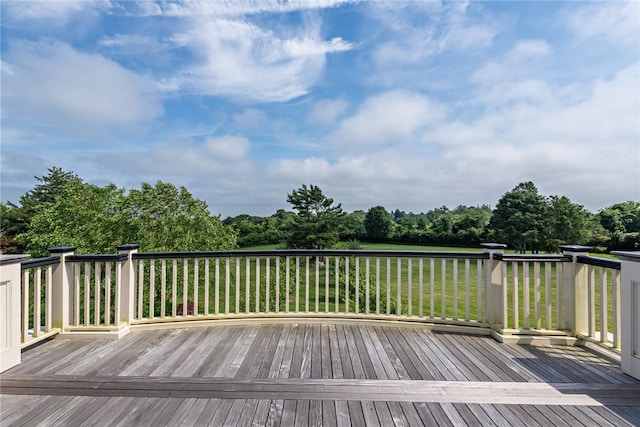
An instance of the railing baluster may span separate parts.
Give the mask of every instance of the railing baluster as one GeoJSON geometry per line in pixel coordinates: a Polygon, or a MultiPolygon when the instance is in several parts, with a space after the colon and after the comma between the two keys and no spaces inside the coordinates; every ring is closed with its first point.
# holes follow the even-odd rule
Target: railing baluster
{"type": "Polygon", "coordinates": [[[219,258],[215,258],[215,279],[214,306],[214,314],[217,315],[219,314],[219,303],[220,281],[220,260],[219,258]]]}
{"type": "Polygon", "coordinates": [[[546,316],[546,329],[551,329],[552,321],[552,307],[551,284],[551,262],[545,262],[545,294],[546,316]]]}
{"type": "Polygon", "coordinates": [[[114,305],[114,323],[116,326],[120,326],[121,315],[120,308],[121,304],[119,303],[121,300],[121,291],[122,279],[121,280],[122,273],[122,263],[123,262],[119,261],[115,263],[115,299],[116,303],[114,305]]]}
{"type": "Polygon", "coordinates": [[[111,325],[111,278],[112,262],[105,262],[105,302],[104,319],[106,327],[111,325]]]}
{"type": "Polygon", "coordinates": [[[101,290],[101,263],[95,261],[94,266],[94,325],[97,326],[100,324],[101,304],[101,296],[100,298],[101,290]]]}
{"type": "Polygon", "coordinates": [[[386,313],[388,315],[390,315],[391,311],[391,258],[387,256],[386,283],[386,298],[387,296],[386,313]]]}
{"type": "Polygon", "coordinates": [[[607,294],[608,290],[607,283],[607,278],[606,269],[602,267],[599,267],[600,293],[600,342],[604,343],[608,341],[608,301],[607,294]]]}
{"type": "Polygon", "coordinates": [[[177,278],[178,276],[178,272],[177,259],[173,259],[172,266],[172,317],[176,318],[177,314],[177,286],[178,282],[177,278]]]}
{"type": "Polygon", "coordinates": [[[334,293],[335,305],[334,309],[337,314],[340,311],[339,306],[339,285],[339,258],[337,255],[335,258],[335,279],[334,288],[335,286],[334,293]]]}
{"type": "Polygon", "coordinates": [[[40,327],[41,305],[41,276],[42,272],[40,267],[35,269],[34,279],[34,290],[33,295],[34,299],[33,324],[33,337],[38,337],[40,334],[40,327]]]}
{"type": "Polygon", "coordinates": [[[29,325],[29,275],[30,277],[29,270],[24,270],[22,280],[22,323],[22,341],[23,343],[27,341],[29,337],[28,335],[29,325]]]}
{"type": "Polygon", "coordinates": [[[502,315],[502,319],[504,319],[502,327],[506,330],[509,326],[508,311],[508,300],[507,296],[508,288],[508,262],[502,262],[502,297],[502,308],[503,310],[502,315]]]}
{"type": "Polygon", "coordinates": [[[401,292],[402,268],[402,258],[397,258],[397,279],[396,283],[397,293],[397,307],[396,314],[401,316],[402,312],[402,296],[401,292]]]}
{"type": "Polygon", "coordinates": [[[431,257],[430,262],[430,318],[435,318],[435,259],[431,257]]]}
{"type": "Polygon", "coordinates": [[[330,257],[326,257],[325,260],[325,267],[324,265],[325,271],[325,313],[329,313],[329,292],[330,270],[330,257]]]}
{"type": "Polygon", "coordinates": [[[320,311],[319,302],[319,288],[320,282],[319,284],[320,278],[319,280],[320,266],[319,258],[317,255],[315,258],[315,310],[314,310],[316,313],[320,311]]]}
{"type": "Polygon", "coordinates": [[[540,262],[534,262],[534,279],[535,297],[534,302],[535,300],[535,328],[539,330],[541,327],[540,302],[541,302],[541,287],[540,266],[540,262]]]}
{"type": "Polygon", "coordinates": [[[189,280],[189,262],[188,258],[183,258],[183,284],[182,307],[182,316],[188,316],[188,302],[189,280]]]}
{"type": "Polygon", "coordinates": [[[166,293],[167,273],[167,269],[166,260],[162,258],[161,263],[161,285],[160,308],[160,315],[162,319],[166,318],[166,297],[167,299],[166,293]]]}
{"type": "Polygon", "coordinates": [[[457,258],[452,260],[453,268],[453,319],[458,321],[458,262],[457,258]]]}
{"type": "Polygon", "coordinates": [[[275,310],[277,314],[280,310],[280,257],[276,257],[276,273],[275,280],[276,278],[275,288],[276,298],[275,296],[276,303],[275,310]]]}
{"type": "Polygon", "coordinates": [[[91,270],[89,262],[85,262],[84,265],[84,325],[86,326],[90,325],[90,270],[91,270]]]}
{"type": "Polygon", "coordinates": [[[407,289],[407,294],[408,298],[407,303],[407,312],[409,316],[412,316],[412,258],[408,258],[407,261],[407,272],[408,270],[407,281],[408,286],[407,289]]]}
{"type": "Polygon", "coordinates": [[[420,257],[418,266],[419,272],[419,279],[418,277],[419,285],[419,317],[424,317],[424,278],[424,259],[420,257]]]}
{"type": "Polygon", "coordinates": [[[193,287],[193,315],[196,316],[199,314],[199,297],[198,293],[199,285],[199,259],[195,257],[194,262],[194,269],[193,278],[194,282],[193,287]]]}
{"type": "Polygon", "coordinates": [[[241,282],[240,271],[240,258],[236,258],[235,261],[236,278],[235,285],[235,310],[234,314],[240,314],[240,287],[241,282]]]}
{"type": "Polygon", "coordinates": [[[81,321],[80,316],[80,269],[81,263],[73,263],[74,279],[74,322],[75,326],[79,326],[81,321]]]}
{"type": "Polygon", "coordinates": [[[518,263],[519,262],[515,261],[511,263],[512,267],[513,287],[513,317],[514,329],[519,329],[520,325],[519,318],[519,282],[518,267],[518,263]]]}
{"type": "Polygon", "coordinates": [[[49,265],[46,270],[45,277],[45,332],[49,332],[52,327],[52,280],[53,270],[51,265],[49,265]]]}
{"type": "Polygon", "coordinates": [[[588,267],[588,333],[591,338],[595,337],[595,270],[594,266],[590,265],[588,267]]]}
{"type": "Polygon", "coordinates": [[[149,279],[149,309],[148,318],[152,320],[155,316],[155,268],[156,260],[150,260],[149,263],[150,270],[149,279]]]}
{"type": "Polygon", "coordinates": [[[470,260],[465,258],[465,320],[468,321],[470,320],[470,260]]]}
{"type": "Polygon", "coordinates": [[[355,293],[354,297],[355,303],[355,312],[357,315],[360,311],[360,305],[359,296],[360,292],[359,287],[360,283],[359,282],[359,257],[355,257],[355,293]]]}
{"type": "Polygon", "coordinates": [[[226,257],[228,258],[225,258],[225,308],[224,313],[229,315],[230,303],[230,258],[226,257]]]}
{"type": "Polygon", "coordinates": [[[250,258],[246,256],[245,261],[245,312],[248,314],[250,311],[250,275],[251,277],[250,270],[250,258]]]}
{"type": "Polygon", "coordinates": [[[296,255],[295,262],[295,312],[299,312],[300,311],[299,307],[300,299],[300,258],[296,255]]]}
{"type": "Polygon", "coordinates": [[[613,308],[613,340],[612,344],[615,349],[620,349],[621,319],[621,313],[620,306],[621,302],[620,297],[620,270],[613,270],[612,284],[613,290],[612,288],[613,294],[612,300],[613,308]]]}
{"type": "Polygon", "coordinates": [[[443,258],[441,261],[441,315],[441,319],[446,319],[446,259],[443,258]]]}
{"type": "Polygon", "coordinates": [[[483,321],[483,283],[482,279],[484,267],[483,266],[483,261],[479,258],[476,262],[476,272],[477,278],[476,287],[477,301],[476,314],[477,316],[476,321],[483,321]]]}
{"type": "Polygon", "coordinates": [[[523,261],[523,298],[524,320],[524,329],[531,329],[530,304],[530,286],[529,265],[529,261],[523,261]]]}
{"type": "Polygon", "coordinates": [[[256,257],[255,262],[256,266],[255,271],[256,275],[255,300],[255,312],[258,313],[260,312],[260,293],[261,295],[260,288],[261,284],[260,269],[260,262],[261,262],[259,257],[256,257]]]}
{"type": "Polygon", "coordinates": [[[286,293],[285,298],[285,312],[289,314],[290,308],[290,258],[288,255],[285,259],[285,289],[286,293]]]}
{"type": "Polygon", "coordinates": [[[350,303],[349,294],[349,257],[345,255],[344,263],[345,261],[345,285],[344,283],[345,289],[345,313],[349,313],[350,308],[349,307],[350,303]]]}
{"type": "Polygon", "coordinates": [[[138,297],[137,306],[137,318],[142,320],[143,316],[143,292],[144,280],[143,282],[144,276],[144,260],[140,259],[138,262],[138,282],[137,286],[138,294],[137,299],[138,297]]]}
{"type": "Polygon", "coordinates": [[[370,281],[370,259],[367,257],[365,260],[365,314],[369,314],[370,312],[370,285],[369,287],[370,281]]]}
{"type": "Polygon", "coordinates": [[[561,322],[564,317],[564,301],[562,281],[563,275],[563,262],[559,262],[555,264],[556,270],[556,320],[555,327],[559,330],[562,326],[561,322]]]}
{"type": "Polygon", "coordinates": [[[376,259],[376,315],[380,315],[380,259],[378,256],[376,259]]]}
{"type": "Polygon", "coordinates": [[[266,289],[265,296],[265,310],[266,314],[271,312],[270,308],[270,278],[271,274],[270,263],[270,257],[266,257],[265,264],[265,274],[266,278],[265,289],[266,289]]]}
{"type": "Polygon", "coordinates": [[[310,258],[309,256],[305,256],[305,312],[308,313],[309,311],[310,287],[310,258]]]}

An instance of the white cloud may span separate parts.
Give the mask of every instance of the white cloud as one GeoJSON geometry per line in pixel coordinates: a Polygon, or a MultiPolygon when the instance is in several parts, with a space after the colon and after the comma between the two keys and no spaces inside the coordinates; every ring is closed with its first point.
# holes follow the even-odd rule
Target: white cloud
{"type": "Polygon", "coordinates": [[[9,19],[20,21],[27,20],[40,20],[52,25],[65,25],[75,15],[84,12],[94,12],[101,9],[107,9],[111,7],[111,3],[107,0],[98,0],[94,1],[86,0],[67,0],[61,1],[57,0],[37,1],[30,0],[28,1],[16,1],[6,2],[6,13],[9,19]]]}
{"type": "Polygon", "coordinates": [[[637,50],[637,44],[640,37],[640,3],[636,1],[621,1],[619,2],[596,2],[577,5],[573,4],[565,9],[562,17],[569,27],[577,36],[588,40],[605,39],[614,44],[633,47],[637,50]]]}
{"type": "Polygon", "coordinates": [[[537,39],[531,40],[518,40],[507,54],[500,60],[493,59],[487,62],[471,74],[471,81],[475,83],[486,84],[493,84],[507,80],[521,79],[536,76],[541,69],[545,57],[552,54],[552,48],[546,41],[537,39]]]}
{"type": "Polygon", "coordinates": [[[190,47],[200,58],[199,63],[186,69],[182,76],[184,88],[192,88],[195,92],[210,95],[230,96],[246,100],[276,102],[289,100],[306,94],[323,73],[327,54],[351,49],[352,45],[337,37],[327,41],[321,40],[318,22],[312,22],[299,30],[295,36],[283,37],[271,30],[264,29],[247,22],[222,19],[207,20],[197,19],[193,21],[196,28],[190,32],[176,35],[172,38],[179,43],[190,47]]]}
{"type": "Polygon", "coordinates": [[[158,4],[154,3],[144,2],[140,5],[135,5],[138,7],[137,12],[142,15],[158,15],[183,17],[200,16],[227,17],[234,17],[267,13],[285,13],[295,11],[302,11],[312,9],[319,9],[333,7],[346,2],[343,0],[318,0],[314,1],[302,0],[290,0],[285,2],[276,0],[246,1],[241,2],[235,1],[217,1],[195,0],[186,0],[181,2],[163,2],[158,4]]]}
{"type": "Polygon", "coordinates": [[[317,102],[313,107],[307,119],[309,123],[313,124],[330,125],[334,124],[339,117],[343,115],[348,105],[344,99],[325,99],[317,102]]]}
{"type": "Polygon", "coordinates": [[[204,146],[206,153],[211,155],[215,160],[220,161],[235,160],[244,159],[250,150],[250,144],[249,140],[243,137],[231,136],[224,136],[226,137],[211,138],[207,138],[204,143],[204,146]]]}
{"type": "MultiPolygon", "coordinates": [[[[393,102],[379,102],[383,96],[365,101],[356,115],[343,121],[340,129],[350,128],[353,140],[363,141],[361,145],[344,144],[342,154],[336,159],[321,156],[284,159],[273,164],[268,171],[269,180],[291,186],[304,182],[319,183],[326,192],[350,209],[364,209],[384,201],[385,207],[419,211],[440,205],[496,203],[500,196],[519,182],[533,180],[544,194],[562,194],[594,211],[621,200],[636,199],[640,196],[640,122],[637,117],[640,111],[638,64],[633,64],[610,79],[593,81],[581,99],[565,99],[564,94],[572,88],[552,87],[541,81],[523,81],[505,82],[499,89],[508,93],[512,103],[508,108],[497,108],[485,100],[478,102],[490,108],[471,119],[462,119],[461,111],[454,111],[427,126],[418,121],[408,123],[406,134],[419,134],[420,138],[402,138],[402,131],[392,137],[384,126],[384,111],[374,106],[386,104],[392,109],[393,102]],[[376,145],[376,135],[383,135],[381,140],[404,141],[387,146],[376,145]]],[[[389,124],[400,120],[400,115],[389,118],[389,124]]]]}
{"type": "Polygon", "coordinates": [[[551,48],[547,42],[543,40],[519,40],[508,55],[509,60],[518,62],[530,59],[535,57],[548,55],[551,51],[551,48]]]}
{"type": "Polygon", "coordinates": [[[482,19],[477,13],[472,20],[468,15],[468,2],[441,3],[437,2],[416,3],[412,2],[393,3],[377,2],[371,5],[372,16],[385,28],[392,32],[392,41],[386,40],[380,43],[373,53],[373,58],[376,65],[383,68],[405,64],[419,63],[434,55],[447,50],[461,50],[484,49],[491,46],[497,31],[492,23],[482,19]]]}
{"type": "Polygon", "coordinates": [[[32,42],[21,41],[12,44],[4,59],[10,64],[12,74],[5,74],[3,78],[3,102],[7,119],[32,126],[45,126],[60,127],[71,133],[84,134],[135,127],[147,123],[162,113],[162,107],[153,81],[137,74],[100,55],[80,52],[66,44],[58,42],[32,42]]]}
{"type": "Polygon", "coordinates": [[[145,46],[150,45],[156,43],[153,39],[147,36],[136,35],[126,34],[121,34],[117,33],[112,36],[102,36],[98,41],[98,46],[111,47],[115,47],[135,45],[141,45],[145,46]]]}
{"type": "Polygon", "coordinates": [[[348,146],[354,145],[371,147],[384,144],[405,142],[416,136],[418,132],[428,126],[438,122],[445,117],[445,108],[421,94],[398,90],[384,93],[370,98],[365,101],[356,114],[345,119],[341,122],[336,132],[329,137],[333,143],[348,146]]]}

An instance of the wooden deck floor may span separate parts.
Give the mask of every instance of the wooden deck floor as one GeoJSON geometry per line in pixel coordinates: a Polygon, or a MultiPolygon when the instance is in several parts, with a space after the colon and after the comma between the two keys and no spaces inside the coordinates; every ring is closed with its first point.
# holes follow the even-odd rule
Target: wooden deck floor
{"type": "Polygon", "coordinates": [[[336,324],[280,324],[270,325],[225,326],[133,332],[119,341],[56,339],[24,352],[22,364],[0,375],[0,425],[283,425],[412,425],[496,425],[500,426],[565,425],[640,425],[640,382],[621,373],[618,367],[585,348],[498,344],[490,338],[436,332],[424,329],[336,324]]]}

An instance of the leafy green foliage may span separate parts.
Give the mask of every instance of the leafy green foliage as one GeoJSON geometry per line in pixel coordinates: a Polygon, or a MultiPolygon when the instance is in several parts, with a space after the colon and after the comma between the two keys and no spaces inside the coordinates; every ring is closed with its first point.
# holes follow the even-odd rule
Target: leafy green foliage
{"type": "Polygon", "coordinates": [[[204,202],[195,198],[184,188],[179,189],[171,184],[159,182],[154,186],[144,183],[140,190],[133,189],[128,193],[112,184],[102,187],[84,182],[74,174],[53,167],[48,176],[37,178],[41,183],[21,198],[22,206],[2,206],[12,220],[7,223],[7,229],[17,233],[15,239],[21,250],[35,257],[47,255],[49,248],[57,246],[77,246],[77,253],[113,253],[117,245],[125,243],[139,243],[143,251],[172,251],[229,249],[236,247],[236,238],[233,230],[223,225],[219,218],[211,216],[204,202]]]}
{"type": "Polygon", "coordinates": [[[389,212],[382,206],[377,206],[369,209],[365,217],[364,223],[369,240],[375,242],[382,242],[387,240],[390,236],[393,229],[393,218],[389,212]]]}
{"type": "Polygon", "coordinates": [[[531,182],[525,182],[519,184],[513,189],[502,196],[493,212],[490,225],[497,241],[504,242],[512,245],[523,253],[528,249],[535,251],[541,249],[546,231],[546,215],[547,207],[544,197],[540,195],[535,185],[531,182]]]}
{"type": "Polygon", "coordinates": [[[544,244],[546,251],[555,251],[559,245],[566,244],[583,243],[587,238],[587,233],[589,218],[589,213],[580,205],[572,203],[567,197],[551,195],[547,200],[547,211],[546,215],[547,227],[544,244]]]}
{"type": "Polygon", "coordinates": [[[344,214],[340,204],[333,206],[333,199],[326,197],[317,185],[303,186],[287,194],[287,200],[297,212],[297,216],[290,229],[290,234],[287,242],[288,248],[309,249],[317,249],[332,248],[339,240],[338,230],[344,214]]]}
{"type": "Polygon", "coordinates": [[[206,203],[193,197],[186,188],[182,187],[178,189],[172,184],[159,182],[154,186],[144,182],[140,190],[130,190],[124,205],[124,216],[127,221],[130,232],[129,239],[140,244],[144,251],[164,251],[211,250],[236,247],[236,241],[235,234],[228,228],[223,225],[219,218],[210,216],[206,203]]]}

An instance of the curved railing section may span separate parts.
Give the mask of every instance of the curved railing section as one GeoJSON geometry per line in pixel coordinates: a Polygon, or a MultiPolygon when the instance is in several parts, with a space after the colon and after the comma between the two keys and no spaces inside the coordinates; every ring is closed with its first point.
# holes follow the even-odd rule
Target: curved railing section
{"type": "Polygon", "coordinates": [[[439,322],[444,321],[475,326],[482,321],[483,301],[483,262],[489,255],[481,252],[364,251],[306,250],[269,251],[238,251],[182,253],[137,253],[132,256],[136,264],[135,323],[223,318],[312,316],[317,317],[366,318],[439,322]]]}
{"type": "Polygon", "coordinates": [[[620,350],[620,261],[588,256],[587,247],[563,246],[563,254],[527,255],[504,253],[504,245],[485,244],[482,252],[381,251],[367,250],[283,250],[139,253],[137,245],[120,245],[118,254],[96,255],[76,255],[72,247],[54,248],[51,257],[22,261],[20,322],[22,346],[27,346],[58,333],[123,335],[132,327],[227,319],[313,318],[358,319],[411,322],[418,324],[447,325],[506,336],[573,336],[620,350]]]}

